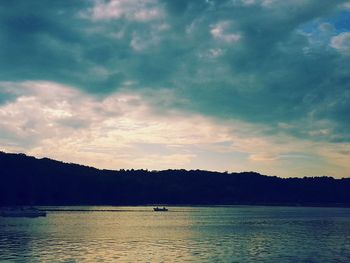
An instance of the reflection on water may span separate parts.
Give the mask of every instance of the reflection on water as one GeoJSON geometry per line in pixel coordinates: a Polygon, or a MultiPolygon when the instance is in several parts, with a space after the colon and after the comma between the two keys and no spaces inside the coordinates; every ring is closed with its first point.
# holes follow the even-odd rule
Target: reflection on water
{"type": "MultiPolygon", "coordinates": [[[[237,207],[171,207],[169,212],[153,212],[151,207],[83,207],[78,209],[109,210],[122,210],[120,211],[50,211],[46,218],[0,218],[0,261],[31,262],[116,262],[182,262],[186,261],[199,262],[350,262],[350,209],[340,208],[298,208],[276,207],[237,207]]],[[[64,207],[69,210],[78,208],[64,207]]]]}

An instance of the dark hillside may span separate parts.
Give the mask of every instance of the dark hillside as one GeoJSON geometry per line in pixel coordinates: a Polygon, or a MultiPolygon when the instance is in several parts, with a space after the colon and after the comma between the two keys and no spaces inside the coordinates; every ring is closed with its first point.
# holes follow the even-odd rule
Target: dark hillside
{"type": "Polygon", "coordinates": [[[309,205],[350,206],[350,179],[336,179],[329,177],[290,178],[286,179],[262,175],[253,172],[235,173],[223,173],[198,170],[168,170],[153,172],[145,170],[121,170],[117,171],[101,170],[81,165],[65,163],[45,158],[39,159],[21,154],[11,154],[0,152],[0,205],[85,205],[89,204],[102,205],[176,204],[220,205],[229,204],[256,204],[279,205],[309,205]]]}

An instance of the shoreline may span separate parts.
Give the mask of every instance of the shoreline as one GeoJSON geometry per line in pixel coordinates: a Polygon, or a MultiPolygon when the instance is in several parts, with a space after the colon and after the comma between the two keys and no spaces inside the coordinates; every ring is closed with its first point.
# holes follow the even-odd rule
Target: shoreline
{"type": "MultiPolygon", "coordinates": [[[[133,212],[150,211],[145,209],[144,210],[126,209],[113,209],[113,207],[117,208],[122,207],[130,207],[134,208],[141,207],[148,207],[152,208],[160,204],[147,204],[133,205],[127,204],[119,205],[101,204],[97,205],[93,204],[88,204],[80,205],[82,204],[68,205],[64,204],[62,205],[14,205],[0,206],[0,210],[4,208],[25,207],[35,207],[42,211],[63,212],[133,212]],[[89,207],[111,207],[108,209],[83,209],[89,207]],[[67,209],[63,207],[72,207],[67,209]]],[[[193,204],[161,204],[161,206],[170,207],[182,207],[205,208],[221,208],[250,207],[281,207],[298,208],[296,207],[305,208],[350,208],[350,204],[239,204],[217,205],[193,204]]]]}

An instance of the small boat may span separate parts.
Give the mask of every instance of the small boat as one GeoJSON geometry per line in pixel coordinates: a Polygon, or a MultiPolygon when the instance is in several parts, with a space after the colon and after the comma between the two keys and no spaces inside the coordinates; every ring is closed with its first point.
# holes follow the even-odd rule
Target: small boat
{"type": "Polygon", "coordinates": [[[164,207],[160,208],[158,207],[153,208],[154,211],[159,212],[163,212],[168,211],[168,209],[164,207]]]}
{"type": "Polygon", "coordinates": [[[32,217],[30,218],[39,217],[44,217],[46,216],[46,212],[35,208],[29,207],[31,208],[11,208],[1,209],[0,212],[0,216],[7,217],[32,217]]]}

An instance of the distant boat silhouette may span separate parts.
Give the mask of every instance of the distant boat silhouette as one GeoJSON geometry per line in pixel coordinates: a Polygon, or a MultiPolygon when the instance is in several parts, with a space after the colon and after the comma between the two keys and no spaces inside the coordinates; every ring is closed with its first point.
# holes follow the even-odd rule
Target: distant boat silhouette
{"type": "Polygon", "coordinates": [[[160,208],[158,206],[152,209],[157,212],[163,212],[168,211],[168,209],[164,207],[160,208]]]}
{"type": "Polygon", "coordinates": [[[30,218],[46,216],[46,212],[44,211],[39,210],[35,208],[29,207],[31,208],[9,208],[0,210],[0,216],[7,217],[32,217],[30,218]]]}

